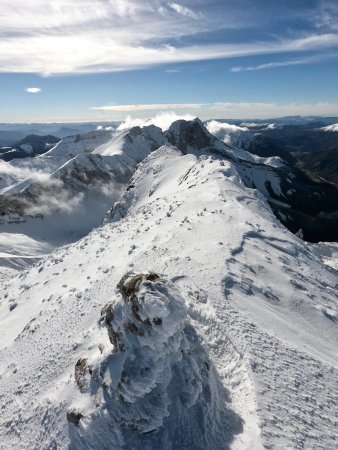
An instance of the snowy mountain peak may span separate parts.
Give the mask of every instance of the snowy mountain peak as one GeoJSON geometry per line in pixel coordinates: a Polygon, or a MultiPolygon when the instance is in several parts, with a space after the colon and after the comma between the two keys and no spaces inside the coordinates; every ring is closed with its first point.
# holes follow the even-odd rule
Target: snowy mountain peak
{"type": "Polygon", "coordinates": [[[65,137],[50,150],[42,156],[47,157],[73,157],[82,153],[87,154],[92,152],[100,145],[108,141],[112,138],[113,134],[112,130],[95,130],[84,134],[78,134],[65,137]]]}
{"type": "Polygon", "coordinates": [[[128,158],[134,161],[140,161],[148,154],[167,142],[160,128],[153,125],[142,127],[142,128],[138,126],[117,132],[109,142],[97,147],[93,153],[102,155],[103,156],[111,156],[121,154],[125,155],[125,158],[128,158]]]}

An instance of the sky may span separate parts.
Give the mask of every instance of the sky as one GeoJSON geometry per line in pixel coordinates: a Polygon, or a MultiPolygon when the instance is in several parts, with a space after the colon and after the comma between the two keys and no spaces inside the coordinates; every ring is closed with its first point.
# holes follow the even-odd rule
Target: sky
{"type": "Polygon", "coordinates": [[[338,0],[184,0],[175,2],[158,0],[0,0],[0,122],[54,122],[124,120],[127,116],[145,118],[166,111],[197,116],[202,119],[219,118],[267,118],[290,115],[317,115],[338,116],[338,0]]]}

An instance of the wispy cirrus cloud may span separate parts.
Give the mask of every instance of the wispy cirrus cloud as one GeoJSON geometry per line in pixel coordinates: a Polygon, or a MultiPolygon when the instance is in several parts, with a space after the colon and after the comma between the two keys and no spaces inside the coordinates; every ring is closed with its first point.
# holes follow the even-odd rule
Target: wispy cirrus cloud
{"type": "Polygon", "coordinates": [[[334,31],[338,31],[338,5],[336,0],[327,0],[320,3],[320,9],[318,14],[313,17],[313,22],[314,20],[315,25],[318,29],[322,29],[334,31]]]}
{"type": "Polygon", "coordinates": [[[74,2],[59,0],[48,2],[44,0],[2,0],[0,15],[1,24],[0,37],[0,71],[44,74],[91,73],[130,70],[161,64],[175,63],[222,58],[291,52],[317,52],[323,49],[338,47],[338,35],[322,12],[322,27],[314,26],[287,33],[287,26],[280,27],[281,20],[289,21],[292,10],[292,18],[315,15],[317,11],[305,6],[297,8],[291,0],[284,0],[279,7],[279,15],[268,0],[262,0],[260,9],[250,0],[241,0],[235,4],[233,0],[207,0],[200,2],[189,0],[170,2],[163,0],[81,0],[74,2]],[[241,36],[237,40],[235,32],[242,29],[241,36]],[[275,32],[272,39],[271,26],[275,32]]]}
{"type": "Polygon", "coordinates": [[[85,33],[78,33],[73,36],[57,36],[48,35],[41,39],[35,36],[28,38],[18,37],[12,47],[8,40],[4,39],[0,40],[0,71],[7,72],[33,72],[46,75],[62,73],[89,73],[110,72],[142,68],[154,65],[233,57],[308,51],[326,49],[338,46],[338,35],[334,34],[313,35],[305,38],[278,41],[274,42],[258,42],[230,44],[192,45],[181,47],[175,47],[171,45],[147,46],[125,42],[123,43],[117,42],[107,33],[98,31],[93,33],[89,31],[85,33]]]}
{"type": "Polygon", "coordinates": [[[255,71],[285,67],[291,66],[304,65],[314,63],[332,58],[337,58],[337,54],[325,54],[324,54],[288,60],[278,61],[274,61],[266,63],[253,66],[235,66],[230,68],[230,72],[236,73],[246,71],[255,71]]]}
{"type": "Polygon", "coordinates": [[[183,16],[189,17],[193,19],[198,19],[202,17],[202,14],[200,13],[195,12],[191,9],[187,7],[177,3],[168,3],[168,6],[179,14],[183,16]]]}

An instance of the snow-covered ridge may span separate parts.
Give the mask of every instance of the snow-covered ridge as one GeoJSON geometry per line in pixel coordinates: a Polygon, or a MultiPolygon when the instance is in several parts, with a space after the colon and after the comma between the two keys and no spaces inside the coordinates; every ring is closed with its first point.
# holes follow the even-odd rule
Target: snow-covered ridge
{"type": "Polygon", "coordinates": [[[112,156],[118,154],[123,154],[127,158],[131,158],[134,160],[140,161],[151,152],[166,142],[161,129],[153,125],[149,125],[142,128],[137,126],[126,130],[118,131],[111,141],[102,145],[97,146],[93,153],[102,155],[103,156],[112,156]]]}
{"type": "MultiPolygon", "coordinates": [[[[238,168],[254,171],[255,165],[223,154],[221,145],[191,149],[187,138],[189,127],[185,124],[186,134],[176,139],[187,144],[182,149],[166,144],[155,150],[138,163],[125,191],[104,224],[73,244],[57,249],[28,270],[6,279],[0,299],[0,393],[2,402],[1,441],[9,448],[103,449],[146,448],[150,450],[186,448],[215,450],[221,448],[242,450],[269,448],[335,448],[338,438],[336,422],[338,399],[337,271],[323,264],[307,245],[281,225],[274,215],[263,194],[248,184],[238,168]]],[[[260,169],[276,173],[273,167],[260,169]]]]}
{"type": "MultiPolygon", "coordinates": [[[[66,137],[49,152],[39,157],[5,163],[1,162],[0,171],[4,175],[0,181],[5,200],[4,205],[12,200],[16,212],[24,215],[15,226],[10,219],[3,220],[2,231],[27,234],[28,239],[41,240],[51,246],[73,242],[101,223],[106,213],[121,197],[129,182],[136,165],[152,152],[163,146],[176,146],[181,152],[197,155],[216,155],[220,158],[231,160],[235,165],[238,173],[247,187],[258,189],[275,207],[285,208],[275,214],[296,233],[302,227],[305,220],[299,220],[299,215],[291,213],[290,207],[303,207],[302,214],[312,210],[313,203],[319,205],[319,198],[324,198],[320,205],[325,205],[325,193],[315,187],[307,194],[302,182],[296,183],[296,175],[288,165],[277,157],[261,158],[248,152],[242,148],[227,144],[209,132],[200,120],[196,119],[191,121],[177,120],[164,132],[160,128],[153,125],[145,125],[119,130],[114,133],[110,130],[98,130],[82,135],[66,137]],[[300,201],[305,192],[306,198],[300,201]],[[15,207],[20,204],[20,211],[15,207]]],[[[224,131],[229,125],[215,122],[224,131]]],[[[2,211],[5,216],[12,212],[13,207],[2,211]]],[[[241,128],[241,133],[250,134],[245,128],[241,128]]]]}
{"type": "Polygon", "coordinates": [[[80,154],[84,153],[84,154],[93,152],[97,147],[112,139],[113,134],[112,130],[106,130],[100,129],[83,134],[79,134],[65,137],[57,144],[53,148],[40,157],[48,157],[52,156],[63,157],[73,157],[80,154]]]}

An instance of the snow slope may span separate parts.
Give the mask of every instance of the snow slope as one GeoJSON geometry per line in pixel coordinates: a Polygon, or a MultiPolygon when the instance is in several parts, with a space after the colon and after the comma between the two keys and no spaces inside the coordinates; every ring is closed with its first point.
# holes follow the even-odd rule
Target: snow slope
{"type": "Polygon", "coordinates": [[[17,233],[17,234],[1,232],[0,235],[0,266],[6,266],[18,269],[24,268],[36,262],[38,259],[52,251],[54,247],[45,242],[38,241],[23,234],[17,233]]]}
{"type": "Polygon", "coordinates": [[[131,448],[164,449],[280,449],[291,448],[332,449],[338,446],[338,385],[337,272],[327,266],[299,239],[284,228],[273,215],[263,195],[254,189],[246,187],[233,162],[219,155],[165,145],[150,154],[139,164],[124,195],[106,217],[106,223],[77,242],[58,249],[31,268],[8,280],[4,286],[0,302],[0,362],[2,418],[0,432],[2,448],[113,449],[131,448]],[[134,273],[120,281],[130,270],[134,273]]]}
{"type": "Polygon", "coordinates": [[[95,154],[99,154],[103,156],[110,156],[122,154],[125,158],[130,158],[134,161],[136,160],[140,161],[152,151],[163,145],[166,141],[161,129],[153,125],[140,127],[138,126],[118,132],[111,141],[97,147],[93,152],[95,154]]]}
{"type": "Polygon", "coordinates": [[[81,135],[77,135],[65,137],[50,150],[42,155],[34,158],[15,159],[9,163],[1,162],[0,167],[0,192],[8,194],[15,193],[22,191],[31,183],[44,177],[50,175],[68,161],[79,155],[92,153],[97,147],[110,140],[111,142],[113,134],[112,131],[101,130],[97,130],[81,135]]]}
{"type": "Polygon", "coordinates": [[[325,264],[337,270],[338,270],[338,243],[330,242],[320,242],[316,244],[309,244],[309,245],[311,249],[317,256],[321,257],[324,263],[325,264]]]}
{"type": "Polygon", "coordinates": [[[98,146],[103,144],[112,139],[113,134],[112,130],[101,129],[82,134],[73,135],[65,137],[50,150],[43,155],[48,157],[52,156],[63,157],[65,156],[69,158],[73,157],[80,154],[87,154],[93,152],[98,146]]]}
{"type": "Polygon", "coordinates": [[[8,235],[7,251],[3,253],[0,265],[11,265],[19,256],[21,265],[23,255],[15,248],[11,249],[12,241],[25,235],[27,242],[27,258],[24,259],[25,263],[33,263],[36,259],[31,258],[29,241],[41,242],[41,247],[51,249],[75,241],[102,223],[105,213],[121,196],[127,185],[137,163],[152,151],[164,143],[165,139],[160,129],[152,126],[142,128],[137,127],[113,135],[112,131],[98,130],[82,135],[71,136],[64,139],[45,155],[35,158],[14,161],[10,163],[1,162],[0,170],[4,175],[2,181],[2,193],[9,202],[14,193],[25,211],[23,216],[4,216],[0,223],[0,229],[3,234],[3,240],[8,235]]]}

